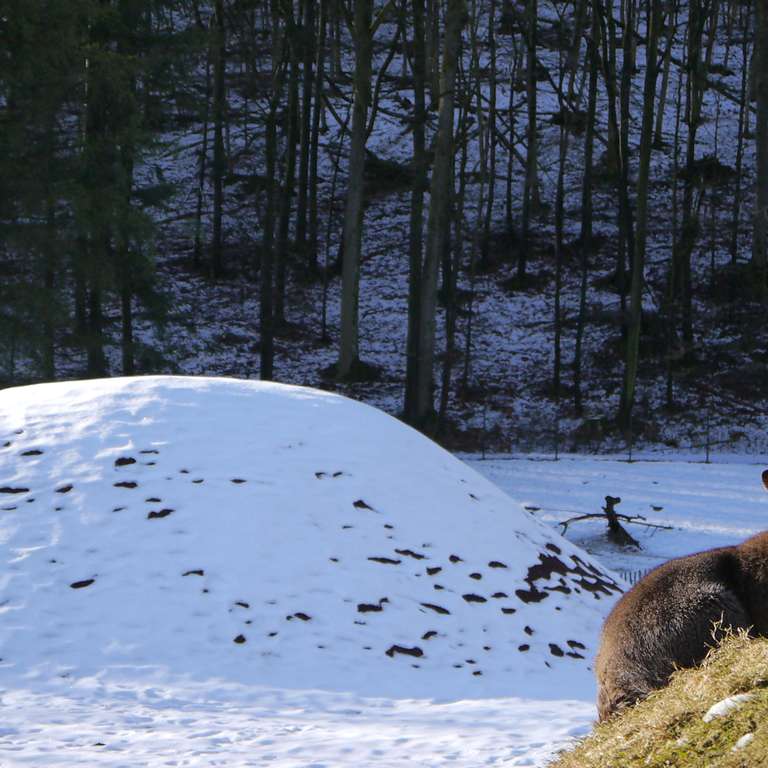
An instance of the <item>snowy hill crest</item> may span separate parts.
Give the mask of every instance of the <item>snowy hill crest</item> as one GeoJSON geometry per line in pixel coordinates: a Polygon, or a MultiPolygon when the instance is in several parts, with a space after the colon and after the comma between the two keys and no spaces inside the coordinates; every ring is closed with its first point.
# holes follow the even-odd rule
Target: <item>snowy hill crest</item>
{"type": "Polygon", "coordinates": [[[419,434],[377,410],[337,396],[301,388],[234,380],[149,377],[33,386],[0,391],[0,555],[3,565],[0,599],[0,670],[24,676],[84,675],[137,667],[251,683],[353,690],[369,694],[457,696],[480,692],[506,696],[555,684],[551,673],[585,675],[597,628],[620,590],[617,583],[585,554],[531,518],[493,485],[419,434]]]}

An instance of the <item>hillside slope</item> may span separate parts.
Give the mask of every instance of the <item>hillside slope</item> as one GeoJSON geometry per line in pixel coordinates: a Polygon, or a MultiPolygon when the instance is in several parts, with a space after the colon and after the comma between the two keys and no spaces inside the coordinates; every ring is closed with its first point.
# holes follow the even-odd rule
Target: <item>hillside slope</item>
{"type": "Polygon", "coordinates": [[[297,387],[223,379],[152,377],[36,385],[0,391],[0,612],[0,668],[6,680],[111,679],[157,676],[406,697],[550,696],[591,685],[589,664],[600,624],[620,589],[616,581],[586,554],[531,517],[487,480],[415,431],[379,411],[339,396],[297,387]]]}
{"type": "Polygon", "coordinates": [[[636,766],[694,768],[705,765],[709,768],[757,768],[768,765],[768,736],[765,725],[768,706],[766,683],[768,672],[768,641],[751,639],[740,635],[729,638],[710,655],[700,669],[679,671],[668,687],[656,692],[647,700],[601,725],[574,750],[563,754],[559,760],[550,764],[551,768],[632,768],[636,766]]]}

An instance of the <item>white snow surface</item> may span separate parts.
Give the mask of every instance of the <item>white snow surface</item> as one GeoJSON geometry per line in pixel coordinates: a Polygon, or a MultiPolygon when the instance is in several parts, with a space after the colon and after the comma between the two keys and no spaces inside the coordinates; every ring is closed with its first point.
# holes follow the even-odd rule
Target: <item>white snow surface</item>
{"type": "Polygon", "coordinates": [[[754,732],[749,732],[740,737],[732,748],[732,751],[737,751],[747,746],[752,742],[754,738],[754,732]]]}
{"type": "Polygon", "coordinates": [[[715,719],[728,716],[731,712],[753,698],[753,694],[737,694],[726,698],[712,705],[704,715],[702,719],[707,724],[715,719]]]}
{"type": "Polygon", "coordinates": [[[0,391],[0,704],[0,764],[5,765],[427,765],[539,765],[560,743],[586,732],[594,714],[591,664],[601,622],[617,596],[620,584],[592,558],[534,517],[475,471],[387,414],[348,399],[310,389],[228,379],[148,377],[37,385],[0,391]]]}

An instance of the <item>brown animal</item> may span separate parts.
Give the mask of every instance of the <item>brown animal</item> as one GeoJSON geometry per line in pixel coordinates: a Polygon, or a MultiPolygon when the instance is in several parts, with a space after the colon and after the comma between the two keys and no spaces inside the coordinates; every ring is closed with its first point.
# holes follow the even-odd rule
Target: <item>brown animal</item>
{"type": "MultiPolygon", "coordinates": [[[[756,635],[768,636],[768,532],[763,532],[736,546],[719,548],[672,560],[654,569],[620,599],[605,621],[595,667],[598,684],[598,711],[600,720],[604,720],[617,711],[645,697],[652,691],[664,686],[675,669],[698,665],[727,628],[746,629],[756,635]]],[[[768,489],[768,469],[762,478],[768,489]]]]}

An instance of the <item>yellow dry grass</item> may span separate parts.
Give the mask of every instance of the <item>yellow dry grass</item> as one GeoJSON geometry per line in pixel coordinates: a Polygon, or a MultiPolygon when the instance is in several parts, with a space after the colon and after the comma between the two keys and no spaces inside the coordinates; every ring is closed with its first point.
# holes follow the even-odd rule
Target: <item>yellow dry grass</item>
{"type": "Polygon", "coordinates": [[[768,768],[768,639],[751,639],[742,632],[728,637],[711,653],[699,668],[677,671],[666,688],[656,692],[647,699],[595,728],[593,732],[573,749],[560,755],[548,768],[667,768],[768,768]],[[712,705],[730,696],[747,692],[753,697],[724,716],[705,724],[702,717],[712,705]],[[753,735],[746,745],[737,747],[737,742],[748,733],[753,735]]]}

